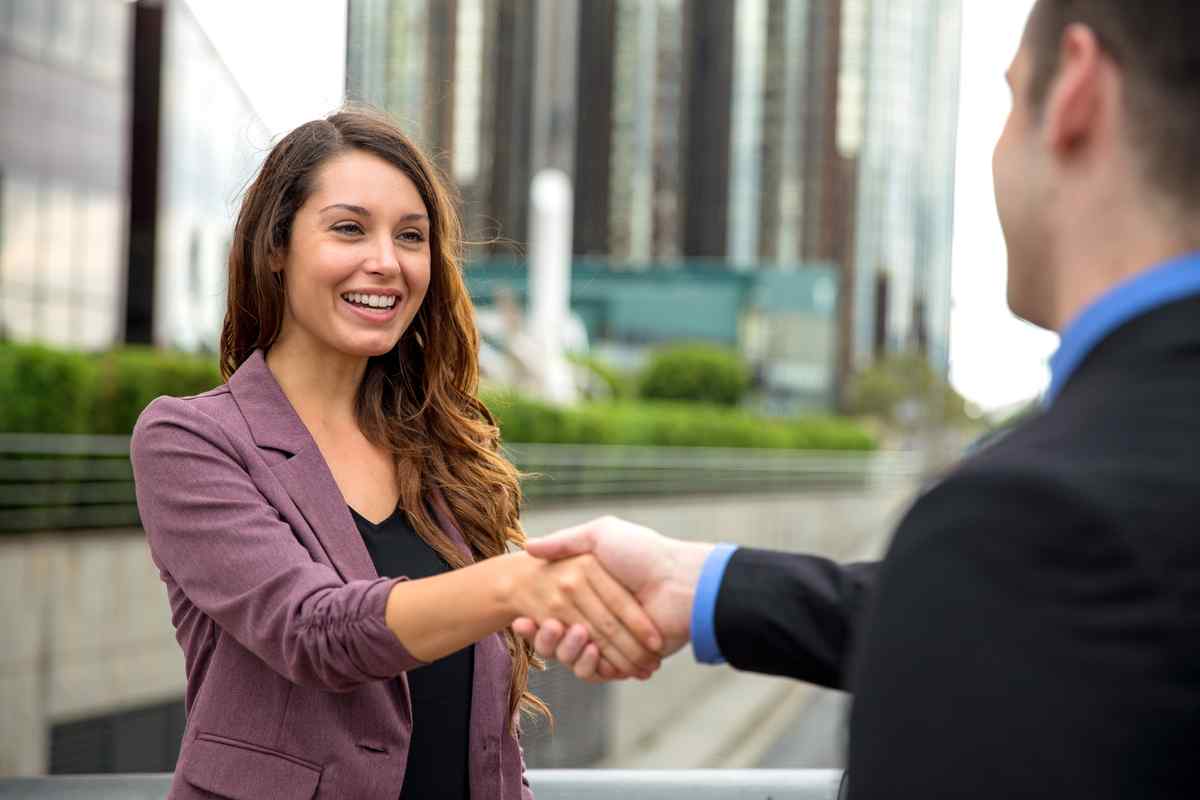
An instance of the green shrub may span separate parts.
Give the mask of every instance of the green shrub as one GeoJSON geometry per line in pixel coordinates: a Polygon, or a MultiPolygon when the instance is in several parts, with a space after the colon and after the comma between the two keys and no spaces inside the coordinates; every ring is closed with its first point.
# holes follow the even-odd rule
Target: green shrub
{"type": "Polygon", "coordinates": [[[661,350],[654,354],[642,374],[639,387],[641,396],[646,399],[736,406],[749,388],[749,372],[737,354],[711,345],[695,344],[676,346],[661,350]]]}
{"type": "MultiPolygon", "coordinates": [[[[570,354],[567,359],[575,365],[584,369],[590,374],[595,381],[604,387],[601,396],[608,399],[617,400],[631,399],[636,395],[637,389],[636,383],[632,377],[623,373],[601,358],[591,355],[570,354]]],[[[587,395],[591,397],[597,394],[593,392],[587,395]]]]}
{"type": "Polygon", "coordinates": [[[52,432],[63,433],[90,433],[95,397],[95,366],[93,361],[83,354],[60,351],[38,345],[3,343],[0,349],[0,431],[28,433],[52,432]]]}
{"type": "Polygon", "coordinates": [[[216,359],[210,356],[198,356],[143,347],[129,347],[111,351],[99,357],[97,364],[96,406],[93,432],[98,433],[117,434],[130,432],[142,410],[159,395],[188,396],[208,391],[222,382],[216,359]]]}
{"type": "MultiPolygon", "coordinates": [[[[186,396],[201,393],[221,383],[214,358],[141,348],[122,348],[97,356],[55,350],[33,345],[0,344],[0,432],[129,434],[140,412],[158,395],[186,396]]],[[[561,408],[500,390],[488,389],[482,397],[499,420],[505,442],[852,450],[872,450],[876,445],[874,439],[853,421],[821,418],[785,419],[760,417],[734,408],[686,403],[620,401],[582,404],[571,408],[561,408]]]]}
{"type": "Polygon", "coordinates": [[[591,403],[567,409],[554,407],[512,394],[493,393],[483,398],[499,420],[504,441],[516,443],[536,443],[727,447],[736,448],[847,450],[873,450],[877,445],[875,439],[854,421],[832,418],[781,419],[760,417],[734,409],[690,404],[653,402],[591,403]]]}
{"type": "Polygon", "coordinates": [[[222,382],[214,359],[146,348],[124,348],[97,355],[58,350],[38,345],[0,343],[0,387],[4,400],[0,405],[0,431],[11,432],[90,434],[129,434],[144,407],[158,395],[188,396],[210,389],[222,382]]]}
{"type": "Polygon", "coordinates": [[[852,414],[875,417],[891,423],[911,424],[911,420],[901,419],[903,406],[910,403],[925,420],[935,422],[958,422],[967,420],[965,401],[946,380],[936,373],[920,353],[889,356],[855,376],[848,389],[848,409],[852,414]]]}

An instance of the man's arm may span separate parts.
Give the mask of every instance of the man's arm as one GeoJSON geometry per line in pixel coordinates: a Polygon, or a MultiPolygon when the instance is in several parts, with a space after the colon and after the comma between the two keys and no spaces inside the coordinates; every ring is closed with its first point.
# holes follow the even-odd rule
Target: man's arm
{"type": "Polygon", "coordinates": [[[737,669],[792,677],[831,688],[847,689],[849,657],[865,604],[872,590],[879,567],[876,562],[842,565],[825,558],[765,550],[742,548],[734,553],[724,573],[715,609],[715,637],[722,656],[737,669]]]}
{"type": "MultiPolygon", "coordinates": [[[[843,687],[848,654],[864,597],[869,592],[877,566],[871,564],[841,566],[827,559],[767,551],[723,548],[673,540],[624,520],[605,518],[541,539],[529,540],[530,553],[551,560],[589,551],[638,597],[668,642],[664,655],[672,653],[692,638],[698,660],[714,664],[728,659],[737,668],[786,675],[828,686],[843,687]]],[[[543,656],[556,658],[584,677],[595,674],[595,652],[589,654],[585,632],[552,623],[539,628],[523,619],[513,626],[543,656]]]]}

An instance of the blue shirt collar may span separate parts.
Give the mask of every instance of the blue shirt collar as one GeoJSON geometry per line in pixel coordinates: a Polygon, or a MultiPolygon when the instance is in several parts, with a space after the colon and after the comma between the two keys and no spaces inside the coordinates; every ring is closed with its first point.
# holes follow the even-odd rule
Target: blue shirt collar
{"type": "Polygon", "coordinates": [[[1194,253],[1168,262],[1138,275],[1116,286],[1082,311],[1062,332],[1060,346],[1050,360],[1051,382],[1042,402],[1044,408],[1051,405],[1086,358],[1107,336],[1132,319],[1162,306],[1200,293],[1200,253],[1194,253]]]}

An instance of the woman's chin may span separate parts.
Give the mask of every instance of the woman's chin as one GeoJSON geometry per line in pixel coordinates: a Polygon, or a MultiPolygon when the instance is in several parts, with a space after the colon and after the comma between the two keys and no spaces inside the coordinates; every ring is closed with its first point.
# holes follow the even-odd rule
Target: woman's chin
{"type": "Polygon", "coordinates": [[[339,342],[337,349],[348,355],[363,358],[368,358],[387,354],[393,350],[398,342],[398,338],[374,336],[376,337],[366,337],[348,341],[339,342]]]}

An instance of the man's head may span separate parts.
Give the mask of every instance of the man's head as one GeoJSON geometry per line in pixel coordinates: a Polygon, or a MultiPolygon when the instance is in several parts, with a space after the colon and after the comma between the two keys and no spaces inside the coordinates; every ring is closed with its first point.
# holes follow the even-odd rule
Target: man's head
{"type": "Polygon", "coordinates": [[[1098,250],[1119,260],[1118,251],[1146,253],[1197,243],[1200,215],[1200,52],[1194,38],[1200,27],[1200,2],[1193,0],[1037,0],[1008,77],[1013,91],[1013,108],[993,160],[997,204],[1009,252],[1009,303],[1015,314],[1044,327],[1059,327],[1073,301],[1086,299],[1121,270],[1096,258],[1098,250]],[[1086,286],[1065,298],[1065,281],[1086,286]],[[1095,262],[1092,274],[1084,273],[1087,260],[1095,262]]]}

